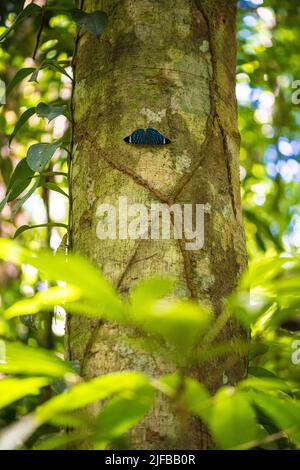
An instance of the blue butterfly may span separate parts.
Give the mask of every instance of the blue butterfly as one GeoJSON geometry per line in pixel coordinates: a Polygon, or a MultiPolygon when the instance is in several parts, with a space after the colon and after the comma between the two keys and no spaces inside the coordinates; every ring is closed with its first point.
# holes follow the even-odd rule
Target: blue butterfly
{"type": "Polygon", "coordinates": [[[124,138],[124,141],[131,144],[142,145],[165,145],[171,143],[170,139],[165,137],[159,132],[153,128],[149,128],[145,129],[139,129],[135,130],[132,134],[124,138]]]}

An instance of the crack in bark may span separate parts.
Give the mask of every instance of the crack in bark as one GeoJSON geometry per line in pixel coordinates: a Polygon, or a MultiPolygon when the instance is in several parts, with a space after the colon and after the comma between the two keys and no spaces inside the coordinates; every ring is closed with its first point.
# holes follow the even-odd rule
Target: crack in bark
{"type": "Polygon", "coordinates": [[[97,337],[99,330],[103,323],[103,319],[99,319],[96,323],[94,328],[86,344],[83,355],[80,368],[80,374],[82,377],[84,370],[87,361],[90,357],[90,353],[94,343],[97,337]]]}
{"type": "Polygon", "coordinates": [[[162,71],[167,72],[175,72],[179,74],[182,74],[192,76],[198,78],[205,79],[203,80],[207,81],[210,79],[207,79],[206,75],[195,74],[195,73],[185,71],[181,70],[174,69],[162,67],[138,66],[139,65],[135,66],[133,64],[133,68],[138,69],[145,69],[162,71]]]}
{"type": "Polygon", "coordinates": [[[143,240],[144,239],[139,239],[137,242],[132,254],[129,259],[121,275],[120,276],[116,286],[117,289],[120,289],[121,286],[125,276],[129,270],[133,263],[138,250],[143,240]]]}
{"type": "Polygon", "coordinates": [[[212,113],[213,115],[217,114],[216,95],[218,91],[217,88],[217,69],[216,65],[217,61],[213,44],[213,37],[210,24],[209,19],[201,3],[196,2],[196,5],[203,17],[205,21],[207,26],[208,36],[209,50],[211,58],[212,68],[212,77],[209,83],[210,89],[210,97],[212,113]]]}
{"type": "Polygon", "coordinates": [[[135,264],[140,263],[138,262],[146,261],[154,257],[160,253],[158,252],[156,252],[146,257],[135,260],[133,260],[132,265],[135,264]]]}
{"type": "Polygon", "coordinates": [[[148,182],[136,173],[129,168],[117,162],[113,159],[108,156],[98,144],[86,131],[82,136],[90,145],[94,147],[97,152],[101,155],[106,162],[116,170],[130,177],[138,184],[146,189],[155,197],[161,202],[168,203],[168,197],[151,187],[148,182]]]}
{"type": "Polygon", "coordinates": [[[169,204],[173,204],[185,187],[190,181],[203,162],[206,156],[206,151],[209,145],[213,132],[213,124],[215,117],[214,115],[210,114],[211,115],[207,118],[206,131],[205,130],[206,136],[205,140],[203,143],[200,150],[200,157],[199,159],[192,169],[192,171],[188,173],[179,180],[176,186],[169,199],[169,204]]]}
{"type": "Polygon", "coordinates": [[[206,155],[205,152],[210,142],[213,132],[213,123],[215,119],[215,115],[209,114],[211,115],[207,118],[206,131],[206,137],[204,142],[201,147],[200,152],[202,154],[199,161],[195,165],[190,173],[181,178],[170,195],[165,195],[151,187],[147,181],[142,178],[136,173],[129,168],[116,162],[108,156],[91,136],[87,132],[81,137],[85,137],[89,144],[94,147],[108,164],[121,173],[130,177],[138,184],[147,190],[157,199],[162,203],[165,203],[169,205],[173,204],[176,198],[182,191],[191,179],[200,166],[206,155]]]}
{"type": "MultiPolygon", "coordinates": [[[[179,247],[179,250],[182,256],[183,264],[184,274],[186,285],[190,292],[192,300],[193,299],[197,299],[197,293],[195,288],[194,288],[192,272],[193,270],[191,260],[191,254],[184,247],[185,242],[186,244],[186,239],[184,238],[176,240],[179,247]]],[[[171,222],[174,230],[175,230],[175,225],[174,214],[172,213],[170,217],[171,222]]]]}
{"type": "Polygon", "coordinates": [[[196,1],[196,5],[203,17],[206,23],[209,37],[209,48],[211,57],[212,67],[212,79],[210,83],[210,91],[211,105],[214,111],[214,118],[216,119],[221,134],[225,159],[228,182],[229,191],[232,209],[234,214],[235,220],[237,217],[237,213],[234,194],[233,184],[232,180],[231,163],[231,155],[229,151],[227,142],[226,137],[226,133],[224,128],[219,114],[217,108],[216,98],[216,94],[220,95],[218,91],[217,70],[217,62],[216,55],[213,43],[213,37],[210,22],[208,17],[201,3],[196,1]]]}
{"type": "Polygon", "coordinates": [[[215,120],[217,117],[216,94],[217,93],[216,84],[216,60],[212,43],[212,38],[210,24],[207,16],[202,7],[196,1],[196,6],[199,10],[203,17],[207,25],[208,37],[209,49],[211,58],[212,70],[212,76],[209,82],[210,111],[210,113],[206,122],[205,136],[206,136],[200,150],[200,157],[198,161],[193,168],[191,172],[184,176],[179,182],[173,193],[173,199],[177,198],[182,191],[186,185],[191,180],[195,173],[199,168],[206,155],[205,152],[207,149],[213,134],[214,124],[215,120]]]}
{"type": "Polygon", "coordinates": [[[185,242],[184,238],[183,240],[178,240],[178,244],[183,260],[183,264],[185,275],[186,284],[189,290],[190,290],[192,300],[193,299],[197,299],[197,294],[196,290],[194,286],[192,273],[193,269],[192,266],[190,253],[186,250],[185,249],[183,245],[185,242]]]}
{"type": "MultiPolygon", "coordinates": [[[[81,364],[80,371],[80,375],[84,374],[83,373],[86,362],[91,356],[91,351],[96,340],[100,327],[104,324],[104,320],[100,319],[96,323],[94,328],[86,344],[81,364]]],[[[132,254],[127,262],[127,263],[116,284],[116,289],[119,290],[121,286],[123,280],[126,274],[132,265],[134,261],[136,255],[142,241],[140,238],[136,244],[132,254]]]]}
{"type": "Polygon", "coordinates": [[[219,116],[217,114],[217,120],[220,130],[222,138],[223,146],[226,162],[226,166],[228,181],[228,185],[231,203],[231,204],[235,219],[237,218],[237,212],[235,200],[234,190],[232,178],[231,167],[231,155],[228,147],[225,130],[224,129],[221,123],[219,116]]]}

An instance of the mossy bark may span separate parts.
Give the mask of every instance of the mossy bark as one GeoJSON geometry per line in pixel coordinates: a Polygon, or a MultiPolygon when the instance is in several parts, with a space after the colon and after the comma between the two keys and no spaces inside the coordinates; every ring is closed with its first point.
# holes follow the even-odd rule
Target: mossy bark
{"type": "MultiPolygon", "coordinates": [[[[246,256],[239,186],[239,139],[235,91],[236,45],[235,29],[236,15],[236,1],[230,0],[84,0],[84,11],[105,10],[109,17],[109,24],[100,39],[80,30],[75,58],[75,81],[73,99],[73,148],[71,174],[71,228],[73,249],[91,259],[122,294],[126,295],[140,278],[157,274],[170,274],[178,280],[177,296],[196,298],[213,307],[216,316],[220,315],[222,299],[232,292],[246,263],[246,256]],[[118,204],[118,196],[127,196],[129,203],[142,203],[148,205],[153,202],[205,204],[205,242],[202,250],[188,252],[180,240],[99,240],[96,235],[97,208],[100,203],[118,204]],[[123,138],[139,127],[154,127],[172,140],[172,145],[143,148],[125,143],[123,138]]],[[[83,375],[88,378],[114,371],[130,369],[141,370],[152,376],[164,374],[173,369],[155,354],[132,350],[126,343],[127,330],[116,325],[74,317],[68,320],[67,342],[70,357],[81,361],[83,375]]],[[[154,411],[131,433],[132,448],[208,448],[210,441],[204,428],[194,419],[188,423],[189,430],[183,433],[176,413],[163,398],[159,396],[154,411]]],[[[223,372],[232,384],[245,374],[246,360],[241,354],[228,362],[228,358],[197,367],[193,373],[213,391],[222,384],[223,372]]],[[[229,320],[219,337],[222,341],[240,337],[241,331],[229,320]]]]}

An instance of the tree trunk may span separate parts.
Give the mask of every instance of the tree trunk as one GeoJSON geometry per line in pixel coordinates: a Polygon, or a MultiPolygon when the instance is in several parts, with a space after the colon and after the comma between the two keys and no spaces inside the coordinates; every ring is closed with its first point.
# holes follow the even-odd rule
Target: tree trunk
{"type": "MultiPolygon", "coordinates": [[[[73,149],[71,175],[71,225],[73,249],[91,259],[125,297],[140,278],[160,274],[170,274],[178,280],[177,296],[197,299],[212,307],[217,318],[221,311],[221,300],[232,292],[246,263],[246,256],[239,186],[239,139],[235,92],[236,50],[236,1],[229,0],[84,0],[84,11],[105,10],[109,17],[108,26],[99,39],[81,30],[75,57],[75,84],[73,98],[73,149]],[[151,202],[205,204],[205,240],[202,250],[187,251],[183,240],[98,240],[96,230],[99,219],[96,214],[99,203],[108,203],[118,207],[119,196],[127,196],[128,204],[141,203],[150,206],[151,202]],[[123,139],[137,128],[154,127],[173,142],[164,146],[142,147],[125,143],[123,139]]],[[[113,324],[73,317],[68,320],[68,351],[71,358],[80,360],[83,376],[88,378],[114,371],[135,369],[157,377],[173,370],[156,354],[132,350],[126,342],[127,329],[113,324]]],[[[139,449],[181,448],[198,449],[210,447],[210,440],[203,426],[193,419],[188,423],[189,429],[183,433],[176,413],[163,398],[158,397],[154,411],[131,433],[131,447],[139,449]]],[[[205,383],[212,392],[222,384],[223,372],[233,384],[246,373],[246,357],[238,356],[232,360],[224,359],[200,366],[191,373],[205,383]]],[[[219,336],[219,342],[239,337],[243,334],[233,322],[229,320],[219,336]]]]}

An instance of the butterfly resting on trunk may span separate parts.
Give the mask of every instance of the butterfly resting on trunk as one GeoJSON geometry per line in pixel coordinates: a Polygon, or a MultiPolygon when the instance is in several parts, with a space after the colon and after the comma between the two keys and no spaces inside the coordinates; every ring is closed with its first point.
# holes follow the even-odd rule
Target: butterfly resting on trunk
{"type": "Polygon", "coordinates": [[[162,135],[160,132],[153,128],[149,128],[145,129],[139,129],[135,130],[132,134],[124,138],[124,141],[131,144],[140,145],[165,145],[171,143],[170,139],[162,135]]]}

